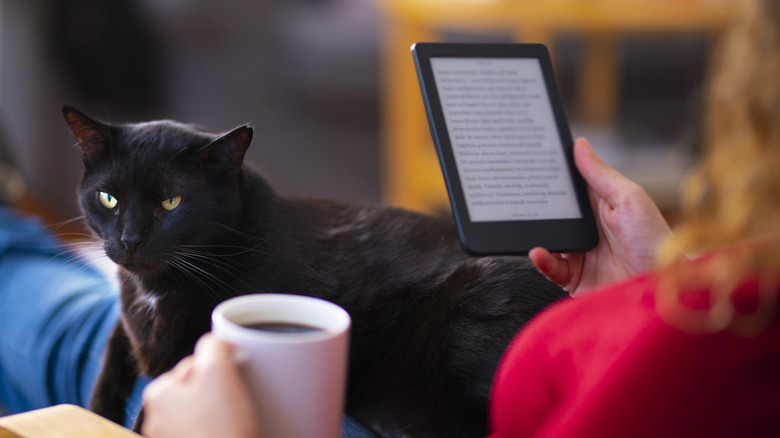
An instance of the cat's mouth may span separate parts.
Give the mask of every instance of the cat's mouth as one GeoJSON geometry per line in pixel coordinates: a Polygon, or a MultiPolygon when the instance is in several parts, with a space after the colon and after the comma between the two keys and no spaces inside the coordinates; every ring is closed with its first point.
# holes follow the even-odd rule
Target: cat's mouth
{"type": "Polygon", "coordinates": [[[111,257],[115,263],[121,266],[126,270],[132,273],[140,275],[145,275],[154,274],[160,272],[164,267],[162,263],[150,261],[130,254],[124,254],[120,257],[111,257]]]}
{"type": "Polygon", "coordinates": [[[130,263],[119,264],[128,271],[135,274],[142,275],[146,275],[155,274],[161,271],[163,267],[161,264],[157,264],[136,262],[128,262],[130,263]]]}
{"type": "Polygon", "coordinates": [[[156,274],[164,270],[165,267],[163,263],[153,257],[150,257],[146,251],[129,251],[119,245],[105,243],[104,248],[106,255],[115,263],[131,273],[141,275],[145,275],[156,274]]]}

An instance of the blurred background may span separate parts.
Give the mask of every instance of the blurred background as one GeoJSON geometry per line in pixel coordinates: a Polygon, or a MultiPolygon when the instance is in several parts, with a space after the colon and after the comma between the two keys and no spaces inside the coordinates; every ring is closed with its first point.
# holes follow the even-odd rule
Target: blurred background
{"type": "Polygon", "coordinates": [[[67,0],[0,0],[0,139],[4,148],[0,161],[13,161],[28,185],[21,205],[56,222],[80,215],[74,197],[82,166],[72,137],[62,118],[61,106],[66,103],[102,120],[121,122],[166,118],[198,124],[217,133],[248,122],[255,127],[255,138],[247,156],[283,194],[334,198],[346,201],[384,203],[423,211],[448,213],[449,208],[426,121],[409,48],[414,41],[541,42],[549,45],[574,135],[588,137],[605,160],[643,185],[669,216],[674,217],[679,183],[697,155],[706,66],[716,39],[731,15],[732,2],[721,0],[67,0]]]}

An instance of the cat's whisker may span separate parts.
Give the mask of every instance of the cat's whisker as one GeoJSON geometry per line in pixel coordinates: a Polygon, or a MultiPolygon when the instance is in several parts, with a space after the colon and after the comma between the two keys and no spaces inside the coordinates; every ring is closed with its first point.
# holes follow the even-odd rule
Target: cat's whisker
{"type": "Polygon", "coordinates": [[[240,276],[242,269],[233,262],[222,260],[219,258],[229,258],[229,255],[221,254],[216,255],[212,252],[197,246],[176,246],[175,252],[178,256],[189,258],[195,261],[203,262],[236,279],[240,280],[240,276]]]}
{"type": "Polygon", "coordinates": [[[202,279],[196,274],[191,272],[189,267],[181,263],[180,259],[172,259],[165,262],[166,269],[172,276],[177,277],[180,273],[186,277],[191,279],[200,285],[206,293],[208,293],[213,299],[218,300],[220,295],[215,291],[202,279]]]}
{"type": "MultiPolygon", "coordinates": [[[[233,279],[237,281],[245,287],[244,291],[249,291],[254,289],[254,287],[246,282],[243,278],[242,274],[243,270],[242,268],[225,262],[221,262],[219,266],[214,267],[219,270],[220,273],[233,279]]],[[[213,262],[217,262],[219,261],[211,260],[213,262]]]]}
{"type": "Polygon", "coordinates": [[[50,229],[57,229],[73,223],[78,221],[82,221],[86,218],[85,217],[84,215],[80,215],[69,219],[47,225],[46,227],[50,229]]]}
{"type": "MultiPolygon", "coordinates": [[[[178,250],[172,253],[182,260],[190,259],[192,263],[199,264],[206,263],[214,268],[218,270],[219,274],[236,280],[245,287],[243,292],[250,291],[254,289],[251,285],[245,282],[241,276],[242,272],[241,268],[225,261],[214,259],[213,255],[207,251],[199,251],[196,249],[189,249],[187,250],[178,250]]],[[[230,296],[234,296],[238,293],[235,287],[230,287],[216,274],[203,271],[204,274],[211,274],[208,276],[226,286],[223,288],[228,291],[230,296]]]]}
{"type": "Polygon", "coordinates": [[[220,260],[211,253],[204,251],[203,252],[190,249],[180,250],[182,249],[176,251],[176,253],[183,257],[188,257],[197,260],[202,260],[206,262],[217,269],[231,271],[236,274],[241,271],[234,265],[222,260],[220,260]]]}
{"type": "Polygon", "coordinates": [[[87,239],[95,239],[96,236],[87,231],[72,230],[66,231],[62,230],[72,224],[78,222],[85,222],[85,215],[81,215],[76,217],[58,222],[45,225],[46,228],[59,238],[64,240],[87,239]]]}
{"type": "Polygon", "coordinates": [[[56,237],[63,240],[70,241],[79,239],[84,240],[94,240],[95,236],[89,233],[85,232],[79,232],[72,231],[68,232],[56,232],[56,237]]]}
{"type": "Polygon", "coordinates": [[[203,254],[189,253],[183,252],[179,250],[172,253],[180,262],[185,262],[194,269],[197,269],[201,275],[206,275],[212,278],[219,278],[214,274],[210,273],[197,264],[204,262],[207,263],[220,271],[233,276],[237,273],[236,269],[223,262],[211,258],[203,254]],[[234,272],[226,272],[231,269],[234,272]]]}
{"type": "Polygon", "coordinates": [[[66,245],[56,247],[61,250],[58,254],[52,257],[62,257],[65,264],[75,266],[79,268],[78,270],[85,270],[90,268],[102,271],[107,271],[104,262],[108,262],[112,263],[103,250],[101,242],[91,241],[84,241],[80,242],[71,242],[66,245]]]}
{"type": "Polygon", "coordinates": [[[220,294],[212,295],[212,297],[219,300],[235,295],[236,291],[227,283],[212,273],[197,265],[196,263],[189,261],[182,254],[174,253],[168,254],[171,258],[166,258],[165,261],[193,279],[203,286],[211,292],[216,293],[217,291],[208,287],[207,280],[217,286],[218,286],[227,293],[224,297],[220,294]]]}
{"type": "Polygon", "coordinates": [[[215,257],[232,257],[249,253],[255,252],[261,255],[267,255],[267,253],[258,249],[266,242],[262,242],[252,247],[246,247],[238,245],[176,245],[177,248],[198,249],[233,249],[240,250],[235,252],[222,254],[218,253],[208,252],[209,255],[215,257]]]}
{"type": "Polygon", "coordinates": [[[255,241],[260,245],[264,245],[268,241],[272,235],[267,237],[268,238],[263,238],[246,233],[227,226],[223,224],[219,223],[214,224],[218,226],[238,235],[246,240],[255,241]]]}
{"type": "Polygon", "coordinates": [[[266,255],[267,253],[258,249],[265,245],[268,239],[263,239],[237,231],[223,225],[222,227],[238,234],[248,240],[257,242],[254,246],[231,245],[221,244],[191,245],[181,244],[176,246],[181,248],[212,249],[218,250],[229,249],[234,249],[239,250],[233,253],[221,254],[214,254],[219,257],[229,257],[246,254],[252,252],[256,252],[261,255],[266,255]]]}

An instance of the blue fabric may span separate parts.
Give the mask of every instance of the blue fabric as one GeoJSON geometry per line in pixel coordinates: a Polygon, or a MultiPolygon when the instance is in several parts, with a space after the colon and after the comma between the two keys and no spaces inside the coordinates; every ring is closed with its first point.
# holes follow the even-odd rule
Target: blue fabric
{"type": "MultiPolygon", "coordinates": [[[[11,414],[63,403],[87,406],[91,391],[100,369],[106,342],[119,317],[118,287],[100,271],[75,258],[35,220],[20,217],[10,208],[0,206],[0,405],[11,414]]],[[[140,378],[127,405],[125,424],[130,427],[140,409],[142,389],[150,379],[140,378]]],[[[351,418],[345,417],[343,438],[373,437],[368,430],[351,418]]]]}
{"type": "Polygon", "coordinates": [[[344,438],[375,438],[375,435],[370,431],[363,425],[354,419],[350,417],[345,415],[341,437],[344,438]]]}
{"type": "MultiPolygon", "coordinates": [[[[0,401],[11,414],[61,403],[71,403],[86,407],[92,387],[100,369],[105,343],[119,316],[118,293],[116,285],[102,273],[74,257],[35,220],[20,217],[9,208],[0,207],[0,401]]],[[[132,422],[140,408],[140,394],[146,379],[140,379],[128,406],[128,423],[132,422]]]]}

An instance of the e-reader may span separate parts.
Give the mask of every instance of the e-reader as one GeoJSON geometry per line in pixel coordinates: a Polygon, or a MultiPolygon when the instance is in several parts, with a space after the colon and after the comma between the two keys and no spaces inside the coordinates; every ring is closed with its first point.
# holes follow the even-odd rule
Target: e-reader
{"type": "Polygon", "coordinates": [[[598,234],[584,181],[574,165],[572,138],[548,52],[544,44],[512,44],[416,43],[412,49],[431,132],[441,165],[460,239],[467,251],[479,255],[502,254],[524,254],[537,245],[555,252],[578,252],[594,248],[598,242],[598,234]]]}

